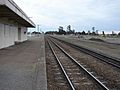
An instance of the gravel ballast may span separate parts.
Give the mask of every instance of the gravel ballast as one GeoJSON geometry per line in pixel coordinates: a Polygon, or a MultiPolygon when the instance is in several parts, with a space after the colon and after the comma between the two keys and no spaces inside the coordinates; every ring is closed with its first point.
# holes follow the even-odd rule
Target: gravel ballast
{"type": "Polygon", "coordinates": [[[120,76],[120,71],[116,68],[112,67],[112,66],[105,63],[92,57],[81,52],[76,50],[77,49],[73,49],[67,45],[60,44],[65,48],[64,49],[68,52],[81,63],[84,63],[87,67],[91,68],[92,72],[93,71],[101,77],[103,77],[108,84],[109,84],[108,87],[113,88],[111,89],[115,88],[119,90],[120,89],[119,85],[120,87],[120,78],[119,80],[120,76]]]}
{"type": "Polygon", "coordinates": [[[106,42],[93,41],[86,39],[81,39],[74,37],[67,36],[63,35],[59,36],[56,35],[55,37],[56,37],[63,40],[67,41],[80,46],[93,50],[98,52],[103,53],[110,56],[116,57],[120,59],[120,45],[105,43],[106,42]]]}

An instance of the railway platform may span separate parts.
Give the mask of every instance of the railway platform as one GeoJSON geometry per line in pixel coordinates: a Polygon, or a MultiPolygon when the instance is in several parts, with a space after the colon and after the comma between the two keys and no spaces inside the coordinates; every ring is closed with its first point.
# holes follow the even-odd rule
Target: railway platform
{"type": "Polygon", "coordinates": [[[38,37],[32,37],[27,41],[23,43],[6,48],[0,50],[0,90],[47,90],[47,85],[46,70],[45,53],[44,36],[45,35],[42,35],[38,37]]]}

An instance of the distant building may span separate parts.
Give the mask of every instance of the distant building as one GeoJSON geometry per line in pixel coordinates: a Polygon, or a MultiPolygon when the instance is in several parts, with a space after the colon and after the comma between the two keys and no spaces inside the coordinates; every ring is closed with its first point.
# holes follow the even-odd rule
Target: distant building
{"type": "Polygon", "coordinates": [[[58,32],[63,32],[63,27],[61,26],[59,26],[58,30],[60,31],[58,32]]]}
{"type": "Polygon", "coordinates": [[[65,34],[67,33],[64,31],[62,26],[59,26],[58,30],[59,30],[58,34],[62,34],[60,35],[65,34]]]}
{"type": "Polygon", "coordinates": [[[63,28],[62,26],[61,26],[60,25],[58,29],[59,31],[64,29],[63,28]]]}
{"type": "Polygon", "coordinates": [[[0,0],[0,49],[3,48],[8,47],[15,44],[15,42],[22,42],[26,40],[27,40],[27,27],[35,27],[35,25],[29,18],[18,6],[14,1],[10,0],[0,0]]]}

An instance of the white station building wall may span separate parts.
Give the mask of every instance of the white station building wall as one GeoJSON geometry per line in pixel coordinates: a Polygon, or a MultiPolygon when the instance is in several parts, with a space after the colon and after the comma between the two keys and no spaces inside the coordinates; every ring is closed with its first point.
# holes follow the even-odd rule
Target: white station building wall
{"type": "Polygon", "coordinates": [[[13,24],[9,23],[8,24],[8,20],[7,22],[6,20],[7,23],[4,22],[6,21],[3,22],[0,21],[0,49],[3,48],[5,48],[15,44],[15,42],[22,42],[26,40],[27,40],[27,34],[26,36],[27,28],[27,27],[18,26],[18,25],[11,23],[13,24]]]}
{"type": "Polygon", "coordinates": [[[27,39],[27,27],[22,27],[18,29],[18,41],[21,42],[28,40],[27,39]]]}

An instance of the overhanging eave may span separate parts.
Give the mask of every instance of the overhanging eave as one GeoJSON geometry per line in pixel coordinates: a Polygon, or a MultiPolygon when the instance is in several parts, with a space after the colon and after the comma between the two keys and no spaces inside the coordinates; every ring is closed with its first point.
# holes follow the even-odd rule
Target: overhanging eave
{"type": "MultiPolygon", "coordinates": [[[[35,27],[35,24],[24,14],[23,13],[20,14],[20,10],[19,10],[19,14],[6,5],[6,4],[0,4],[0,18],[5,18],[9,20],[11,20],[21,25],[26,26],[26,27],[35,27]],[[20,15],[19,14],[20,14],[20,15]]],[[[17,10],[17,8],[16,9],[17,10]]]]}

